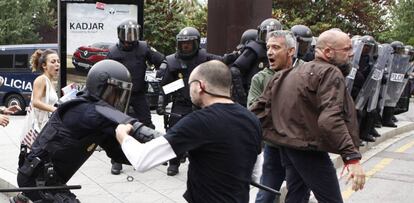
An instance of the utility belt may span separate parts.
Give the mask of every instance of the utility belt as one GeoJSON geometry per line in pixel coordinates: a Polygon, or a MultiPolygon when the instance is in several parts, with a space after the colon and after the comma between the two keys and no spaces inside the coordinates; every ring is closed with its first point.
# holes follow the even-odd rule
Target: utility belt
{"type": "Polygon", "coordinates": [[[27,150],[27,146],[21,146],[21,153],[19,157],[19,166],[18,171],[28,177],[35,177],[36,181],[36,186],[48,186],[63,185],[61,180],[56,173],[54,166],[50,159],[46,157],[42,158],[37,156],[32,159],[28,158],[27,150]]]}

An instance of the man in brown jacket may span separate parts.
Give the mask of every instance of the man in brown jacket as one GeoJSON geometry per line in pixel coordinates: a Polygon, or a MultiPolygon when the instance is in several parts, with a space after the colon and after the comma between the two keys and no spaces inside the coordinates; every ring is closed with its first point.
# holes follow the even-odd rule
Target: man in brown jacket
{"type": "Polygon", "coordinates": [[[286,176],[288,192],[286,198],[286,203],[300,202],[308,190],[312,190],[318,202],[343,202],[335,170],[327,152],[340,154],[349,172],[348,180],[352,180],[354,191],[362,189],[365,182],[365,174],[359,162],[361,155],[358,150],[359,142],[356,115],[352,99],[346,90],[344,78],[348,73],[350,60],[353,55],[351,41],[345,33],[335,30],[329,30],[324,32],[319,36],[316,48],[315,60],[304,64],[298,68],[285,70],[276,73],[274,78],[270,81],[264,93],[251,109],[261,121],[264,131],[271,132],[264,135],[264,139],[282,147],[281,148],[282,162],[286,168],[286,176]]]}

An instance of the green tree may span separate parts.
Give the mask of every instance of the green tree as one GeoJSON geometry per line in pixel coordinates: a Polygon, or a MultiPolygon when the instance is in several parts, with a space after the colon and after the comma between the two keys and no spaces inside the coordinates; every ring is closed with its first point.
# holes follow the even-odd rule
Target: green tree
{"type": "Polygon", "coordinates": [[[180,1],[181,3],[180,7],[183,8],[182,13],[185,17],[185,23],[184,21],[185,26],[190,26],[195,28],[200,31],[201,36],[206,37],[207,35],[207,4],[203,4],[196,0],[190,0],[188,1],[180,1]]]}
{"type": "Polygon", "coordinates": [[[184,16],[182,15],[179,1],[176,0],[168,1],[146,0],[144,7],[144,38],[155,48],[162,53],[166,55],[170,54],[175,52],[175,36],[184,25],[184,16]]]}
{"type": "Polygon", "coordinates": [[[40,27],[48,26],[52,26],[56,24],[56,15],[53,11],[53,9],[49,7],[51,0],[32,0],[28,1],[24,0],[10,0],[6,1],[2,0],[4,1],[0,1],[0,44],[14,44],[35,43],[39,43],[41,39],[39,32],[40,27]]]}
{"type": "Polygon", "coordinates": [[[191,26],[197,28],[200,32],[201,36],[206,36],[207,28],[207,5],[201,4],[196,0],[173,0],[167,1],[145,0],[144,11],[144,38],[155,48],[166,55],[174,53],[176,48],[176,36],[180,30],[186,26],[191,26]]]}
{"type": "Polygon", "coordinates": [[[402,42],[406,44],[414,45],[414,9],[413,11],[414,5],[414,0],[399,0],[398,3],[393,4],[390,9],[391,11],[391,19],[390,21],[391,27],[390,31],[386,32],[381,35],[381,38],[383,41],[390,42],[397,40],[402,42]]]}
{"type": "Polygon", "coordinates": [[[346,33],[363,35],[367,34],[372,35],[375,37],[388,28],[385,19],[381,16],[385,16],[389,2],[388,0],[378,0],[374,1],[368,0],[315,0],[311,1],[307,0],[273,0],[273,16],[277,19],[281,20],[283,24],[289,28],[297,24],[303,24],[309,26],[315,35],[318,35],[322,32],[331,28],[339,28],[346,33]]]}

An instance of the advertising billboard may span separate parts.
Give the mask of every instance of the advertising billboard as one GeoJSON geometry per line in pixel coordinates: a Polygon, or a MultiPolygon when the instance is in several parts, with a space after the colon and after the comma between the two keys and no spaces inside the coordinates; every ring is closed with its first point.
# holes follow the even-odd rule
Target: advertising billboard
{"type": "Polygon", "coordinates": [[[86,75],[90,68],[97,62],[105,58],[109,50],[109,47],[114,45],[118,42],[117,31],[117,26],[123,21],[127,19],[135,19],[143,27],[142,13],[143,11],[143,1],[121,0],[106,0],[101,1],[81,0],[59,0],[59,34],[60,54],[62,63],[61,66],[61,78],[60,82],[62,88],[67,84],[76,83],[82,86],[85,82],[86,75]]]}

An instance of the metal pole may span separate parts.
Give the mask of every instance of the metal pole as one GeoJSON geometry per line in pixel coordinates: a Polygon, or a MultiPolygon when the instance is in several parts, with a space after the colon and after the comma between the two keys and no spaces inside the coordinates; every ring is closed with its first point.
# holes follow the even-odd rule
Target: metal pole
{"type": "Polygon", "coordinates": [[[16,188],[4,189],[0,189],[0,191],[1,193],[6,192],[19,192],[30,191],[47,190],[66,190],[77,189],[81,189],[81,185],[73,185],[71,186],[50,186],[32,187],[26,187],[16,188]]]}

